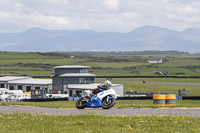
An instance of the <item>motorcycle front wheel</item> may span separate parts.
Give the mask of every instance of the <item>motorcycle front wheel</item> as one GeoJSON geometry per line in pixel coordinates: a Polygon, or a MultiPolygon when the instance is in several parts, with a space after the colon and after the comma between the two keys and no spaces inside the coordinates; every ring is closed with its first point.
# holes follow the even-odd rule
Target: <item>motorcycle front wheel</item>
{"type": "Polygon", "coordinates": [[[102,107],[103,109],[107,109],[112,108],[115,104],[115,99],[114,98],[110,99],[107,101],[107,98],[104,98],[102,102],[102,107]]]}
{"type": "Polygon", "coordinates": [[[84,109],[86,106],[87,102],[84,98],[80,98],[76,103],[77,110],[78,109],[84,109]]]}

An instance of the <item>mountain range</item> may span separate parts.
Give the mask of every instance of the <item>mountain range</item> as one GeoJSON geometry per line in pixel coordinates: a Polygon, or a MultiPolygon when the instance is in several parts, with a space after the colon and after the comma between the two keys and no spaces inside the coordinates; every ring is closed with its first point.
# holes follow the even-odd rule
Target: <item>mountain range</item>
{"type": "Polygon", "coordinates": [[[90,30],[78,30],[74,31],[64,30],[48,30],[37,28],[33,28],[24,32],[14,33],[0,33],[0,51],[9,51],[32,52],[39,52],[62,51],[133,51],[156,50],[173,50],[190,52],[191,53],[200,52],[200,28],[189,28],[182,31],[181,32],[155,26],[144,26],[134,30],[130,32],[125,33],[113,32],[98,32],[90,30]]]}

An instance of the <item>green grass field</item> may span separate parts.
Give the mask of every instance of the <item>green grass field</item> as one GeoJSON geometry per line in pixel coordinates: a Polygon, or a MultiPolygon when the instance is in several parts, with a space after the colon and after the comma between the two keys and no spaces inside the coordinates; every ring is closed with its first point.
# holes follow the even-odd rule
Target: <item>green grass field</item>
{"type": "MultiPolygon", "coordinates": [[[[200,83],[200,79],[196,78],[111,78],[113,79],[109,79],[112,83],[117,84],[117,83],[122,84],[123,84],[126,91],[134,91],[150,93],[151,92],[155,93],[162,92],[174,94],[177,94],[178,96],[178,90],[187,89],[188,96],[199,96],[200,94],[200,86],[182,85],[175,85],[161,84],[157,84],[139,83],[127,83],[130,81],[136,81],[143,82],[141,81],[160,82],[168,82],[185,83],[200,83]]],[[[101,83],[105,81],[107,79],[103,78],[97,78],[96,82],[101,83]]]]}
{"type": "Polygon", "coordinates": [[[200,132],[200,117],[193,117],[185,116],[187,117],[164,116],[163,117],[157,116],[109,116],[83,115],[61,116],[42,115],[28,114],[0,114],[0,132],[5,133],[14,133],[18,132],[23,133],[77,133],[123,133],[131,132],[141,133],[153,133],[157,132],[161,133],[162,132],[166,133],[177,132],[197,133],[200,132]]]}
{"type": "MultiPolygon", "coordinates": [[[[143,81],[158,82],[169,82],[184,83],[200,83],[200,79],[198,78],[113,78],[108,80],[116,82],[119,81],[117,82],[124,81],[143,81]]],[[[104,78],[97,78],[96,81],[98,82],[102,82],[108,79],[104,78]]]]}
{"type": "MultiPolygon", "coordinates": [[[[153,100],[117,100],[116,105],[113,107],[120,108],[162,108],[161,106],[157,106],[153,105],[153,100]]],[[[163,107],[168,107],[172,108],[177,107],[182,107],[191,108],[200,107],[200,100],[177,100],[176,102],[176,106],[165,106],[163,107]]]]}
{"type": "MultiPolygon", "coordinates": [[[[130,90],[141,92],[139,93],[143,92],[150,93],[150,92],[155,93],[159,93],[160,91],[160,93],[164,92],[167,93],[174,94],[178,95],[178,90],[186,89],[187,91],[187,95],[190,96],[199,96],[200,94],[200,87],[198,86],[190,86],[178,85],[174,85],[158,84],[152,84],[136,83],[123,83],[124,87],[125,85],[125,90],[128,91],[132,91],[130,90]]],[[[116,82],[119,83],[121,82],[116,82]]]]}
{"type": "MultiPolygon", "coordinates": [[[[200,60],[198,57],[194,58],[188,57],[179,58],[175,57],[163,57],[164,63],[160,64],[150,64],[146,62],[153,57],[86,57],[77,57],[71,58],[70,56],[61,54],[32,53],[10,52],[0,52],[0,75],[2,76],[15,75],[20,76],[18,75],[41,76],[51,76],[54,72],[53,67],[61,65],[85,65],[93,67],[89,72],[100,76],[102,75],[107,76],[120,76],[143,75],[154,75],[154,71],[170,72],[170,75],[180,75],[180,74],[189,76],[194,75],[200,75],[200,60]]],[[[179,89],[188,89],[188,95],[192,96],[196,96],[200,94],[200,87],[196,86],[167,85],[163,85],[132,83],[124,83],[119,81],[141,81],[146,80],[144,81],[165,82],[172,82],[199,83],[200,79],[186,79],[164,78],[134,78],[130,79],[113,79],[110,81],[118,81],[114,83],[124,84],[125,90],[130,90],[149,93],[150,92],[158,93],[159,92],[173,93],[177,94],[179,89]]],[[[105,80],[106,79],[97,79],[97,82],[105,80]]]]}
{"type": "Polygon", "coordinates": [[[115,76],[148,75],[155,75],[154,72],[159,71],[164,72],[162,73],[168,72],[172,75],[200,75],[200,61],[198,57],[194,58],[190,57],[162,57],[164,63],[160,64],[151,64],[147,63],[148,59],[156,58],[154,57],[114,57],[86,57],[88,56],[80,57],[76,56],[73,58],[67,55],[63,54],[33,53],[9,52],[0,52],[0,75],[18,75],[41,76],[50,76],[54,72],[52,67],[62,65],[82,65],[91,66],[92,68],[90,72],[100,76],[100,75],[115,76]]]}
{"type": "MultiPolygon", "coordinates": [[[[25,106],[30,106],[41,107],[58,108],[76,108],[76,102],[74,101],[65,101],[47,102],[2,102],[1,100],[0,104],[3,105],[13,105],[18,106],[16,105],[25,106]]],[[[114,104],[114,108],[159,108],[158,106],[154,106],[153,104],[153,100],[117,100],[115,106],[114,104]]],[[[178,100],[176,106],[173,107],[200,107],[200,100],[178,100]]]]}

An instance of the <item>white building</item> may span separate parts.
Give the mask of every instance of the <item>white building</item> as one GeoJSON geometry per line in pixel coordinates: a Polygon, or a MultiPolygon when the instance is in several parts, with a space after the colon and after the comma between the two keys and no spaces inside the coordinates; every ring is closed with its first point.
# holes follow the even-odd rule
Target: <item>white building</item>
{"type": "Polygon", "coordinates": [[[11,90],[23,90],[25,92],[29,92],[34,89],[45,89],[47,93],[52,93],[52,79],[38,79],[28,78],[30,79],[25,79],[17,80],[9,81],[8,84],[8,88],[11,90]]]}
{"type": "MultiPolygon", "coordinates": [[[[6,88],[10,90],[21,90],[24,92],[29,92],[32,90],[42,89],[41,90],[45,89],[47,93],[51,94],[52,92],[52,79],[34,79],[31,77],[19,77],[8,76],[4,77],[0,77],[0,88],[6,88]]],[[[70,96],[79,96],[84,93],[85,90],[93,90],[97,88],[97,86],[101,83],[94,83],[88,84],[88,83],[86,84],[69,84],[63,85],[63,87],[66,93],[64,94],[68,94],[70,96]]],[[[118,96],[123,96],[124,94],[124,86],[121,84],[112,84],[112,87],[116,92],[118,96]]]]}
{"type": "Polygon", "coordinates": [[[148,63],[162,63],[163,62],[162,59],[151,59],[153,60],[148,60],[148,63]]]}
{"type": "Polygon", "coordinates": [[[34,89],[45,89],[47,93],[51,93],[52,89],[52,79],[34,79],[31,77],[17,77],[11,76],[8,76],[4,77],[0,77],[0,88],[6,88],[10,90],[21,90],[25,92],[28,92],[34,89]]]}
{"type": "Polygon", "coordinates": [[[28,79],[32,77],[24,76],[19,76],[21,77],[15,76],[3,76],[5,77],[0,77],[0,88],[7,88],[8,90],[8,82],[10,81],[14,81],[24,79],[28,79]]]}

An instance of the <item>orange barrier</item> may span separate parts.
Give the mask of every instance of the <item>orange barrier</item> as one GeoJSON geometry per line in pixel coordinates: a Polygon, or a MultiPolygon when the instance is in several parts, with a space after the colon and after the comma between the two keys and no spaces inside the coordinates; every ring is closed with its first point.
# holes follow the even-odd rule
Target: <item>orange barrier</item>
{"type": "Polygon", "coordinates": [[[153,104],[159,106],[172,106],[176,105],[176,95],[174,94],[164,95],[166,94],[154,94],[153,97],[153,104]]]}
{"type": "Polygon", "coordinates": [[[174,94],[169,94],[171,95],[166,95],[166,104],[167,106],[171,106],[176,105],[176,95],[174,94]]]}
{"type": "Polygon", "coordinates": [[[153,96],[153,104],[156,105],[161,106],[165,106],[166,102],[166,95],[162,94],[156,94],[154,95],[153,96]]]}

